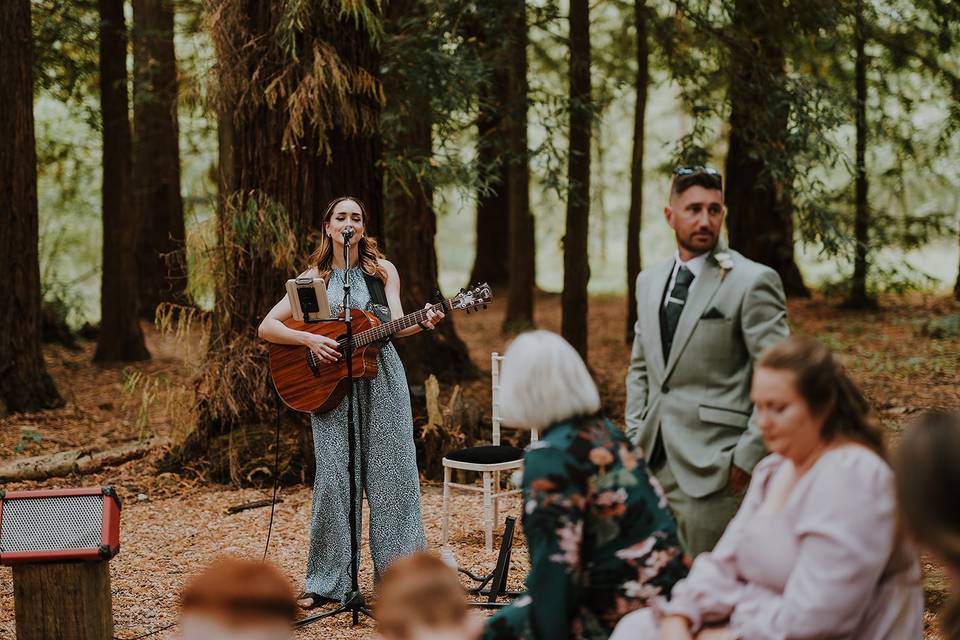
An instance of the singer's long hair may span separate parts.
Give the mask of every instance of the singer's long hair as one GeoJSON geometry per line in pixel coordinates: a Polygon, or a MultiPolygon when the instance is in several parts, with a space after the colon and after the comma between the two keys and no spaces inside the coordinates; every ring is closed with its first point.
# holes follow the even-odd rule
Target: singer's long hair
{"type": "MultiPolygon", "coordinates": [[[[342,196],[331,201],[328,205],[323,216],[321,224],[322,233],[319,245],[309,258],[309,265],[317,268],[320,277],[327,283],[333,264],[334,243],[325,231],[326,225],[332,216],[335,208],[339,203],[350,200],[357,204],[360,209],[365,232],[368,220],[366,208],[362,201],[352,196],[342,196]]],[[[376,240],[365,233],[359,238],[357,245],[359,253],[359,266],[364,273],[377,277],[386,284],[387,278],[387,272],[378,264],[378,259],[385,257],[380,251],[376,240]]]]}

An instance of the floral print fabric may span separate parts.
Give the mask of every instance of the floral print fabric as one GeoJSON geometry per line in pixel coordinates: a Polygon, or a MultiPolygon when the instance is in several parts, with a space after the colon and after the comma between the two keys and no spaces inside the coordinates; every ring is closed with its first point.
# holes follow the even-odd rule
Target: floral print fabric
{"type": "Polygon", "coordinates": [[[559,423],[548,429],[543,439],[531,445],[525,454],[523,488],[524,506],[523,523],[532,567],[526,581],[528,591],[487,622],[485,639],[523,638],[556,640],[564,638],[607,639],[621,616],[649,604],[656,596],[669,596],[673,584],[686,575],[687,568],[666,499],[655,478],[647,473],[642,454],[604,417],[600,414],[559,423]]]}

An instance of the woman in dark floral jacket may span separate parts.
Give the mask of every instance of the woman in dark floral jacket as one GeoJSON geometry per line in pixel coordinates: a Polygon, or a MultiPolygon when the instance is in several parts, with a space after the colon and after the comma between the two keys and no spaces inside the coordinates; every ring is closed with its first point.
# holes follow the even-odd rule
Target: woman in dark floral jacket
{"type": "Polygon", "coordinates": [[[686,575],[687,567],[663,493],[653,476],[648,475],[641,453],[599,411],[599,394],[581,358],[564,339],[545,330],[521,334],[507,350],[501,378],[501,414],[505,424],[546,430],[541,440],[531,445],[524,457],[523,486],[523,523],[532,567],[526,581],[527,592],[487,622],[484,639],[521,638],[559,640],[566,638],[607,639],[622,616],[646,605],[656,596],[669,594],[673,584],[686,575]]]}

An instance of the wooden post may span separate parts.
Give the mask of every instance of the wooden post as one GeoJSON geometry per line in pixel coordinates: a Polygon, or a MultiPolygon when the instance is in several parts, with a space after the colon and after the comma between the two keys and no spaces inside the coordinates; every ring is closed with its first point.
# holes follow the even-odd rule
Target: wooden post
{"type": "Polygon", "coordinates": [[[68,563],[46,563],[13,565],[13,575],[17,639],[22,640],[113,640],[112,604],[109,566],[107,562],[72,562],[68,563]]]}

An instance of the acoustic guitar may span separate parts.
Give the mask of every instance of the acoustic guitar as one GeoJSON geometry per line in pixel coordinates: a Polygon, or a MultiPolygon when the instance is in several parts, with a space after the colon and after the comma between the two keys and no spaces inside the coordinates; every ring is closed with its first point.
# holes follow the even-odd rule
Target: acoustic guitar
{"type": "MultiPolygon", "coordinates": [[[[298,411],[324,413],[335,408],[346,394],[348,387],[346,359],[342,358],[335,362],[322,361],[306,346],[270,343],[269,348],[269,362],[273,381],[280,396],[288,406],[298,411]]],[[[374,379],[377,374],[377,355],[381,347],[390,336],[427,319],[429,310],[463,310],[467,312],[485,307],[493,300],[492,289],[485,283],[473,287],[429,308],[425,308],[382,324],[374,313],[352,308],[351,319],[353,326],[353,350],[352,365],[354,379],[374,379]]],[[[305,323],[296,321],[291,318],[283,323],[289,328],[327,337],[337,341],[342,355],[346,341],[346,328],[342,319],[305,323]]]]}

